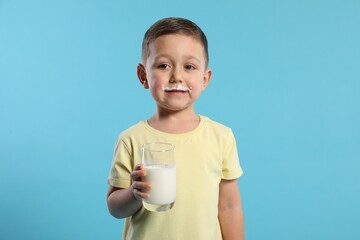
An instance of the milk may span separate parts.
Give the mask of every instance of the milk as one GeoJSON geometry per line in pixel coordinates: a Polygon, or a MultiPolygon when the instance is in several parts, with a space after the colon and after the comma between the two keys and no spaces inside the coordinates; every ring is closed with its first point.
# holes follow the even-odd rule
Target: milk
{"type": "Polygon", "coordinates": [[[175,166],[169,166],[152,165],[148,166],[144,166],[144,170],[146,171],[146,175],[142,180],[151,184],[151,188],[148,192],[150,196],[149,198],[143,199],[143,203],[145,208],[151,211],[165,211],[172,208],[174,204],[176,196],[176,170],[175,166]]]}

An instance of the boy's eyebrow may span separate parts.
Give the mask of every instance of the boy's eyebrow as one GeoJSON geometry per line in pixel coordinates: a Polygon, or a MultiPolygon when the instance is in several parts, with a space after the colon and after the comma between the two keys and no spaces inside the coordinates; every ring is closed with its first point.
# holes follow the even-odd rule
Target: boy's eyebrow
{"type": "Polygon", "coordinates": [[[188,59],[194,60],[200,64],[201,62],[201,60],[194,56],[190,55],[185,57],[188,59]]]}
{"type": "Polygon", "coordinates": [[[171,59],[171,56],[167,54],[160,54],[155,56],[155,60],[158,60],[160,58],[166,58],[171,59]]]}

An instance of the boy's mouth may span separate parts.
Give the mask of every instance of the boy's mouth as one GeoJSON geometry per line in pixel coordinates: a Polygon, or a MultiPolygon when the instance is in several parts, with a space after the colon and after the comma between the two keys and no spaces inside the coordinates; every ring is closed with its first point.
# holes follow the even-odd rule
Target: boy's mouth
{"type": "Polygon", "coordinates": [[[193,88],[185,86],[184,86],[177,84],[179,85],[174,85],[164,86],[163,89],[165,92],[187,92],[191,93],[191,89],[193,88]]]}

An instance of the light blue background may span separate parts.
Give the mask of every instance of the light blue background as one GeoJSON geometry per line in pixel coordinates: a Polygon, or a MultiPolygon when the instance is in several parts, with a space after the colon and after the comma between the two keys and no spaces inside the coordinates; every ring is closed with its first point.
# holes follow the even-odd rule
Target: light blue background
{"type": "Polygon", "coordinates": [[[253,0],[225,1],[69,1],[20,1],[0,0],[0,239],[72,240],[79,239],[121,239],[122,221],[112,218],[107,211],[105,196],[108,187],[106,181],[111,162],[113,147],[119,132],[154,113],[154,105],[148,93],[138,82],[135,70],[140,59],[142,38],[145,31],[152,23],[162,17],[175,16],[190,18],[201,26],[206,33],[210,44],[210,64],[214,73],[212,82],[197,104],[198,112],[232,127],[236,137],[244,174],[238,182],[242,193],[247,240],[360,239],[359,219],[360,215],[360,173],[360,1],[352,0],[257,1],[253,0]]]}

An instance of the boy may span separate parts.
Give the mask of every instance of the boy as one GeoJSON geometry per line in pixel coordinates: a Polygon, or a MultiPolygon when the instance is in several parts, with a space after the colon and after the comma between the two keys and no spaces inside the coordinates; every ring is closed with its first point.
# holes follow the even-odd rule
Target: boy
{"type": "Polygon", "coordinates": [[[244,227],[241,201],[237,181],[242,173],[238,159],[235,141],[232,130],[206,117],[195,114],[194,103],[205,89],[210,81],[212,73],[208,66],[208,50],[206,37],[200,28],[194,23],[186,19],[178,18],[164,18],[153,24],[145,34],[142,47],[142,63],[137,66],[137,74],[141,84],[145,89],[149,89],[157,107],[155,114],[146,121],[142,121],[122,133],[118,139],[114,153],[114,157],[108,181],[110,186],[107,197],[107,202],[110,213],[117,218],[126,218],[123,235],[123,239],[160,240],[228,240],[233,239],[240,240],[244,239],[244,227]],[[150,142],[167,142],[176,145],[175,156],[177,172],[177,189],[175,206],[171,210],[159,213],[147,211],[142,205],[142,199],[149,197],[146,190],[152,187],[141,179],[146,175],[141,164],[141,145],[150,142]]]}

